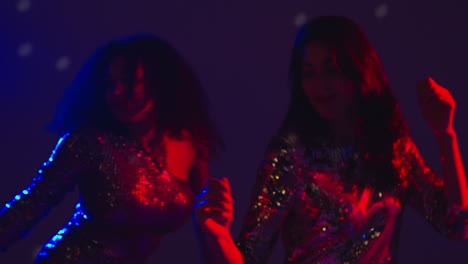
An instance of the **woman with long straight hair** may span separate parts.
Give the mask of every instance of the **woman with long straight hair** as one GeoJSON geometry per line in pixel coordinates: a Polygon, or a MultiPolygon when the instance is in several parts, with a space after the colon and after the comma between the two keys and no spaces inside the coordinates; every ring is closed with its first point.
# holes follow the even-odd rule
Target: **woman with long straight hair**
{"type": "Polygon", "coordinates": [[[207,257],[213,263],[266,263],[276,241],[281,233],[286,256],[284,263],[322,263],[375,264],[396,263],[396,251],[404,206],[412,206],[444,236],[454,239],[466,239],[468,235],[468,191],[466,177],[458,147],[457,136],[452,124],[455,107],[455,101],[448,91],[430,78],[419,81],[416,88],[423,116],[434,133],[441,157],[443,177],[439,177],[423,161],[403,119],[396,99],[388,84],[380,59],[361,28],[349,18],[337,16],[323,16],[308,21],[299,31],[292,53],[289,73],[291,100],[286,118],[267,148],[266,157],[259,168],[257,180],[252,192],[250,207],[244,220],[239,239],[235,245],[229,233],[229,225],[232,218],[232,203],[228,181],[210,180],[210,184],[198,201],[197,218],[205,233],[219,250],[207,257]],[[217,204],[217,208],[204,206],[217,204]]]}

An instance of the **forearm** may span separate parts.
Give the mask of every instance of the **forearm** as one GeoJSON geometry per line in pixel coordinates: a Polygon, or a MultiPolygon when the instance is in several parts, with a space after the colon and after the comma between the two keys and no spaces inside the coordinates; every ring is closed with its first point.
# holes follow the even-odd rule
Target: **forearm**
{"type": "Polygon", "coordinates": [[[238,249],[230,235],[227,235],[221,238],[212,239],[208,238],[207,241],[207,245],[210,250],[210,256],[212,261],[209,263],[216,264],[242,264],[244,263],[242,255],[238,249]]]}
{"type": "Polygon", "coordinates": [[[468,190],[467,181],[463,164],[459,149],[457,137],[455,131],[452,129],[442,133],[434,133],[438,144],[442,167],[442,172],[444,181],[445,191],[447,195],[449,203],[459,205],[463,208],[468,208],[468,190]]]}
{"type": "Polygon", "coordinates": [[[242,264],[244,263],[242,255],[237,247],[234,242],[231,235],[227,234],[221,237],[212,237],[203,235],[202,233],[198,231],[198,235],[200,243],[202,253],[203,263],[212,264],[242,264]]]}

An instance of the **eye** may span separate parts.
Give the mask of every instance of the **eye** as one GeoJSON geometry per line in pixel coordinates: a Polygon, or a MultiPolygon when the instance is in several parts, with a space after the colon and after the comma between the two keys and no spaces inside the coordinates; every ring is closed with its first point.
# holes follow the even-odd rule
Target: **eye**
{"type": "Polygon", "coordinates": [[[327,73],[331,75],[340,75],[341,73],[338,69],[334,68],[329,68],[331,69],[327,69],[327,73]]]}

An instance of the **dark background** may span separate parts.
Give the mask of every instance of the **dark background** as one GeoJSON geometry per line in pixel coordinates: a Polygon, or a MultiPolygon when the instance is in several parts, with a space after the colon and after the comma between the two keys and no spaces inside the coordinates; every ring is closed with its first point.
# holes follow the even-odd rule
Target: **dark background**
{"type": "MultiPolygon", "coordinates": [[[[429,75],[452,92],[458,104],[455,119],[462,155],[466,154],[468,146],[467,106],[468,18],[468,3],[462,0],[428,1],[419,0],[363,1],[338,0],[318,1],[263,1],[177,0],[143,1],[101,0],[61,1],[1,0],[0,5],[0,158],[1,162],[0,203],[6,203],[28,184],[55,144],[57,137],[43,128],[51,118],[57,101],[82,64],[96,47],[112,39],[138,33],[153,33],[171,42],[189,61],[203,82],[213,104],[213,114],[230,150],[223,155],[223,162],[213,169],[214,174],[228,176],[232,185],[236,212],[232,227],[235,238],[248,205],[248,194],[254,182],[256,169],[268,141],[284,117],[288,101],[287,74],[290,52],[298,24],[305,18],[326,14],[346,15],[356,20],[365,30],[380,56],[417,144],[423,156],[433,169],[440,172],[439,157],[432,133],[421,117],[417,104],[415,92],[416,81],[429,75]]],[[[468,263],[467,257],[468,241],[450,241],[440,236],[412,208],[405,211],[399,251],[399,263],[468,263]]],[[[32,263],[36,250],[70,218],[78,193],[72,193],[24,239],[16,243],[9,252],[0,254],[0,263],[32,263]]],[[[153,259],[155,263],[198,263],[198,250],[189,222],[179,232],[167,236],[153,259]]],[[[269,263],[282,263],[282,248],[279,244],[269,263]]]]}

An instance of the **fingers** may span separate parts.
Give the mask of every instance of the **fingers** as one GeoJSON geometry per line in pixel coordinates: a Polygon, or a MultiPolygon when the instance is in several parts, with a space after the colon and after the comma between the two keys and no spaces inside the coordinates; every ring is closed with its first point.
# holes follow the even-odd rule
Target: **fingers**
{"type": "Polygon", "coordinates": [[[215,198],[222,199],[230,198],[231,196],[231,189],[228,180],[224,177],[223,179],[219,180],[220,179],[210,178],[206,180],[205,186],[203,190],[200,194],[196,196],[196,199],[199,199],[204,196],[214,196],[215,198]]]}
{"type": "Polygon", "coordinates": [[[216,212],[212,211],[210,212],[205,212],[201,214],[199,213],[193,215],[195,221],[202,229],[206,234],[215,235],[222,233],[229,233],[229,226],[233,216],[228,213],[216,212]]]}
{"type": "Polygon", "coordinates": [[[196,198],[194,209],[194,216],[197,223],[208,233],[214,233],[225,232],[223,228],[228,227],[233,217],[233,203],[229,183],[226,178],[220,179],[209,178],[206,183],[203,191],[196,198]],[[210,220],[212,224],[209,224],[210,220]]]}
{"type": "Polygon", "coordinates": [[[231,190],[229,182],[227,178],[226,177],[222,177],[222,179],[210,178],[207,181],[207,187],[210,188],[214,188],[222,190],[222,191],[231,192],[231,190]]]}
{"type": "Polygon", "coordinates": [[[433,103],[437,101],[441,101],[450,102],[454,100],[449,90],[443,87],[438,84],[430,77],[427,78],[421,81],[420,79],[417,83],[416,92],[420,101],[426,103],[433,103]]]}
{"type": "Polygon", "coordinates": [[[210,178],[207,181],[207,182],[203,191],[196,197],[195,204],[195,210],[199,213],[212,212],[210,211],[232,213],[233,203],[229,184],[226,178],[221,180],[210,178]]]}
{"type": "Polygon", "coordinates": [[[418,81],[417,84],[417,92],[419,93],[430,92],[442,95],[451,95],[449,90],[443,87],[434,81],[431,77],[427,77],[427,78],[418,81]]]}
{"type": "Polygon", "coordinates": [[[215,212],[230,212],[232,211],[232,207],[230,203],[212,199],[205,199],[195,204],[195,207],[198,212],[210,212],[214,211],[215,212]]]}
{"type": "Polygon", "coordinates": [[[418,95],[418,96],[431,95],[435,93],[434,89],[431,89],[432,85],[428,79],[422,79],[424,80],[419,80],[417,83],[416,91],[418,95]]]}
{"type": "Polygon", "coordinates": [[[219,223],[228,222],[230,218],[228,213],[225,213],[212,211],[210,212],[206,212],[202,214],[195,214],[195,219],[197,222],[198,223],[203,225],[204,224],[208,221],[210,220],[216,222],[214,223],[219,223]]]}
{"type": "Polygon", "coordinates": [[[431,106],[437,103],[444,103],[446,104],[453,105],[454,100],[452,96],[450,95],[443,94],[429,93],[425,93],[418,96],[418,98],[419,102],[425,105],[431,106]]]}

